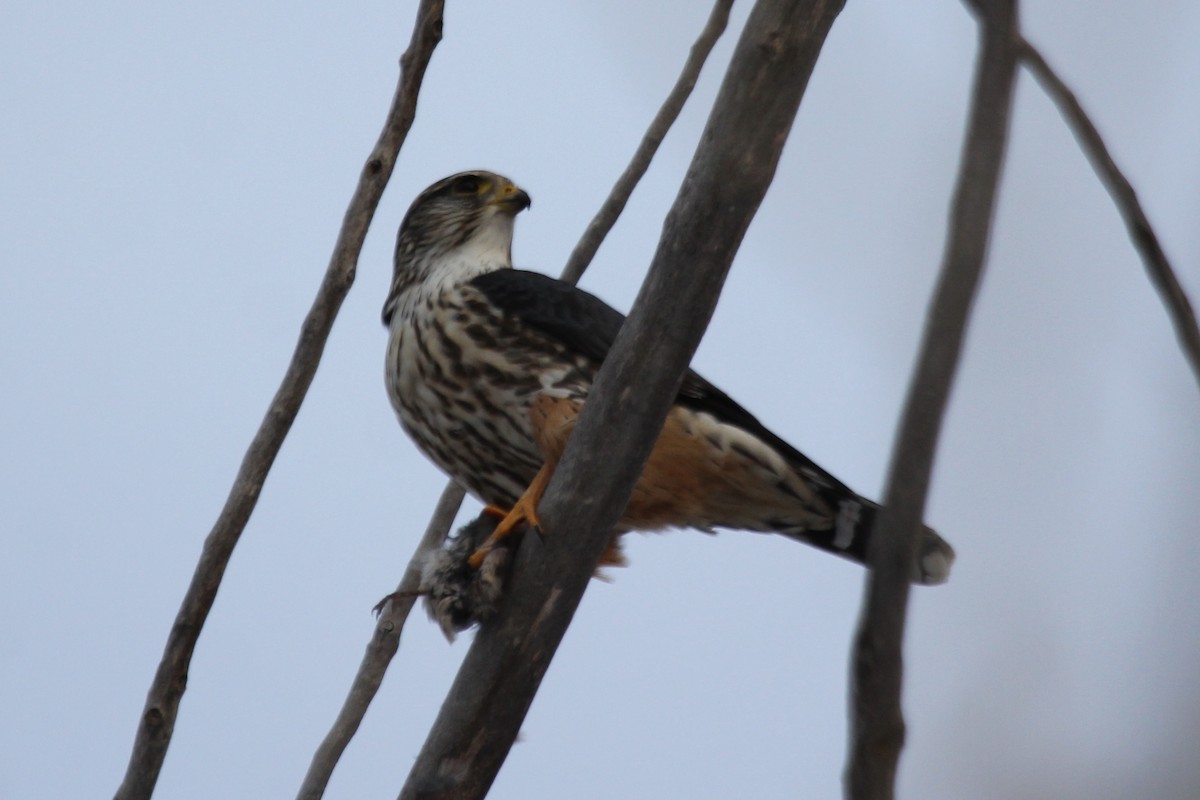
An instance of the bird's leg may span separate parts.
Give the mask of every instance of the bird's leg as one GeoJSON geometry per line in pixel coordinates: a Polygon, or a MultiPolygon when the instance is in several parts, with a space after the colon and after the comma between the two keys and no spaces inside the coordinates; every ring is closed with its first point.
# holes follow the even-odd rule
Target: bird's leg
{"type": "MultiPolygon", "coordinates": [[[[547,460],[542,466],[524,493],[499,523],[493,532],[468,559],[469,566],[478,569],[492,549],[515,530],[524,521],[540,534],[541,524],[537,514],[537,508],[556,467],[556,461],[547,460]]],[[[493,515],[501,509],[489,505],[485,510],[493,515]]]]}
{"type": "Polygon", "coordinates": [[[508,512],[490,505],[485,511],[494,516],[503,516],[493,533],[467,560],[471,567],[478,568],[492,549],[502,540],[513,532],[521,522],[527,522],[540,536],[541,526],[537,514],[537,508],[564,451],[582,404],[579,400],[543,394],[533,400],[529,409],[531,429],[535,441],[544,459],[541,467],[517,503],[508,512]]]}

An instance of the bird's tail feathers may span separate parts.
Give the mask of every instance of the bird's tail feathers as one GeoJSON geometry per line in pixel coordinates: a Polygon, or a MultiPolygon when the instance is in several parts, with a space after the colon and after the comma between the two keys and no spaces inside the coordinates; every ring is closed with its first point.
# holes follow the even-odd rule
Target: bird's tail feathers
{"type": "MultiPolygon", "coordinates": [[[[837,515],[833,526],[827,530],[781,531],[785,535],[864,565],[868,564],[869,542],[880,508],[878,504],[861,497],[854,496],[841,499],[837,505],[837,515]]],[[[947,580],[955,555],[954,549],[931,528],[923,526],[916,560],[909,575],[913,583],[932,585],[943,583],[947,580]]]]}

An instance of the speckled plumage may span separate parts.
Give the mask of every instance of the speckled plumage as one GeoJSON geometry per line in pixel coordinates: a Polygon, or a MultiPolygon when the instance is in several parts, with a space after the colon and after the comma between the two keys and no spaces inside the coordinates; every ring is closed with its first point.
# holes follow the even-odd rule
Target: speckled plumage
{"type": "MultiPolygon", "coordinates": [[[[446,178],[420,194],[405,217],[397,243],[395,273],[383,314],[390,333],[387,354],[387,388],[402,425],[426,455],[483,502],[511,508],[543,465],[556,463],[594,378],[623,321],[622,315],[590,294],[550,277],[511,269],[513,217],[529,205],[529,197],[503,176],[473,171],[446,178]]],[[[863,563],[876,504],[858,495],[762,425],[755,417],[698,374],[690,371],[620,525],[626,529],[655,529],[664,527],[737,528],[780,533],[863,563]]],[[[934,583],[946,579],[954,550],[927,528],[913,580],[934,583]]]]}

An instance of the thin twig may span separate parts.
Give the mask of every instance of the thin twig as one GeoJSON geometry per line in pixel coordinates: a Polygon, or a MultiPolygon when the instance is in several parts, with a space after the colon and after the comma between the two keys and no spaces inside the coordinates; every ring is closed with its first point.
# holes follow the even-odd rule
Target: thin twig
{"type": "Polygon", "coordinates": [[[464,490],[452,480],[443,491],[433,515],[396,591],[384,605],[349,693],[332,727],[315,753],[308,771],[297,795],[298,800],[318,800],[323,794],[334,769],[349,742],[358,729],[369,705],[377,694],[387,669],[398,648],[403,626],[415,603],[420,585],[422,565],[428,553],[441,545],[455,518],[464,496],[464,490]]]}
{"type": "Polygon", "coordinates": [[[441,35],[442,0],[422,0],[412,43],[402,59],[403,76],[379,140],[367,160],[346,213],[328,268],[313,304],[304,321],[289,367],[256,435],[246,453],[225,504],[205,543],[196,569],[171,630],[142,713],[124,780],[115,795],[118,800],[137,800],[151,797],[171,738],[194,647],[211,608],[227,564],[257,502],[267,474],[293,422],[313,378],[334,320],[354,278],[358,257],[373,214],[392,171],[398,151],[412,124],[420,85],[431,54],[441,35]]]}
{"type": "Polygon", "coordinates": [[[701,33],[692,46],[687,61],[673,88],[644,135],[633,157],[606,200],[589,224],[584,234],[572,252],[562,273],[562,279],[571,283],[577,283],[622,212],[635,187],[647,170],[662,141],[678,116],[695,86],[703,66],[714,45],[725,30],[733,0],[717,0],[701,33]]]}
{"type": "Polygon", "coordinates": [[[401,793],[403,800],[446,798],[469,800],[485,796],[509,751],[536,692],[631,493],[713,309],[736,250],[769,185],[820,48],[842,3],[759,0],[749,17],[677,200],[669,214],[646,281],[600,373],[538,512],[548,534],[541,549],[527,536],[519,549],[510,583],[514,588],[496,617],[480,629],[401,793]]]}
{"type": "MultiPolygon", "coordinates": [[[[726,25],[732,0],[718,0],[704,29],[694,44],[680,77],[649,128],[630,164],[614,186],[608,198],[581,238],[562,273],[562,280],[577,283],[615,222],[692,90],[704,62],[726,25]]],[[[314,755],[312,763],[298,794],[298,800],[314,800],[321,797],[335,766],[358,727],[381,684],[383,676],[397,651],[400,636],[414,603],[389,600],[379,620],[346,700],[333,726],[314,755]]],[[[430,550],[445,540],[464,496],[456,482],[449,481],[425,534],[409,562],[403,579],[393,597],[418,589],[421,568],[430,550]],[[451,504],[448,499],[452,494],[457,498],[451,504]]]]}
{"type": "Polygon", "coordinates": [[[1117,166],[1099,132],[1072,91],[1054,71],[1035,47],[1023,38],[1019,43],[1019,57],[1058,107],[1123,217],[1135,247],[1139,252],[1152,282],[1160,294],[1174,325],[1185,356],[1200,383],[1200,331],[1194,311],[1139,201],[1135,190],[1117,166]]]}
{"type": "Polygon", "coordinates": [[[957,366],[974,297],[982,274],[1006,145],[1015,76],[1018,38],[1016,0],[992,0],[971,3],[980,18],[982,46],[978,64],[968,130],[950,216],[947,244],[891,460],[885,506],[871,538],[870,573],[854,649],[850,752],[845,784],[846,796],[854,800],[890,800],[894,795],[896,767],[906,734],[900,704],[902,677],[902,645],[909,588],[909,571],[914,559],[940,427],[957,366]]]}

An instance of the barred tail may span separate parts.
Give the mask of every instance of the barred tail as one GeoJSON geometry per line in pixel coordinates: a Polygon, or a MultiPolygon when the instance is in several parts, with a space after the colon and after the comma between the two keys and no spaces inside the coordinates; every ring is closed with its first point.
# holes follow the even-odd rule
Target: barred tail
{"type": "MultiPolygon", "coordinates": [[[[781,531],[784,535],[862,564],[866,565],[870,537],[880,508],[877,504],[860,497],[841,499],[835,524],[828,530],[781,531]]],[[[932,529],[925,525],[922,529],[917,558],[910,573],[911,582],[928,585],[944,583],[948,578],[955,556],[953,548],[932,529]]]]}

